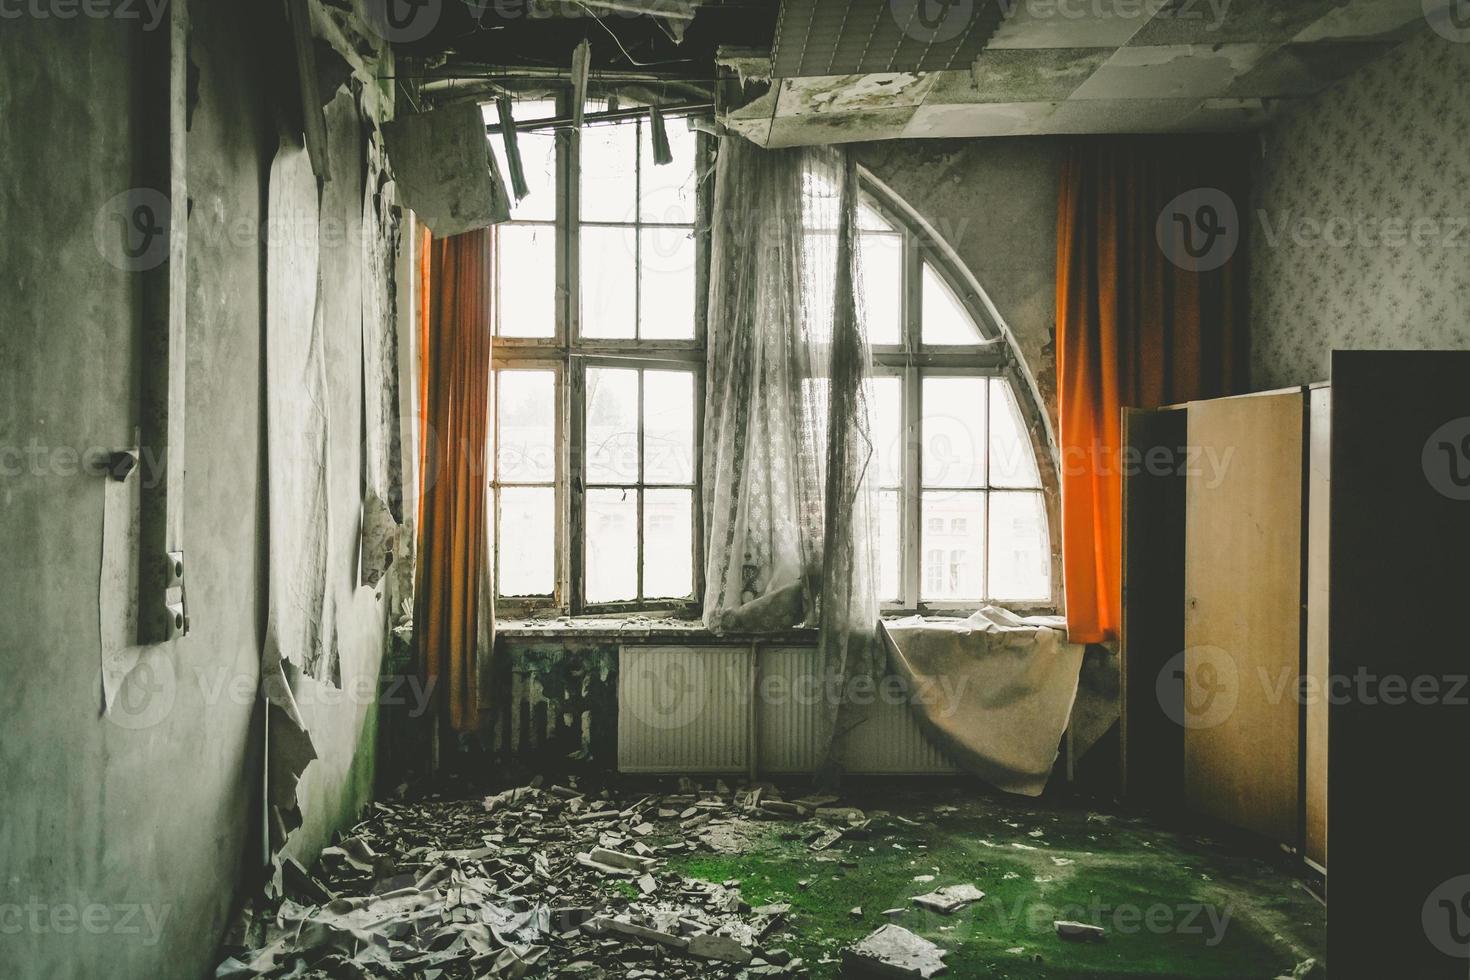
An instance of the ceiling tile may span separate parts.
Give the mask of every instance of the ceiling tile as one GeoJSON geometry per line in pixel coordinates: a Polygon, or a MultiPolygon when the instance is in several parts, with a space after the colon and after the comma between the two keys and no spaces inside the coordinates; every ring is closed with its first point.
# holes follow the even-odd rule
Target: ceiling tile
{"type": "Polygon", "coordinates": [[[1227,44],[1223,45],[1190,45],[1130,46],[1121,48],[1072,94],[1073,100],[1119,99],[1163,99],[1204,98],[1225,94],[1237,77],[1245,75],[1274,48],[1270,44],[1227,44]]]}
{"type": "Polygon", "coordinates": [[[1086,47],[1115,48],[1127,43],[1146,23],[1153,6],[1141,0],[1134,2],[1100,3],[1089,0],[994,0],[1001,11],[1000,21],[986,49],[1067,48],[1086,47]]]}
{"type": "Polygon", "coordinates": [[[1271,44],[1288,42],[1305,27],[1342,4],[1346,0],[1169,0],[1128,43],[1134,45],[1218,44],[1243,43],[1271,44]]]}
{"type": "MultiPolygon", "coordinates": [[[[1095,48],[1062,48],[1058,49],[1005,49],[984,51],[976,60],[972,69],[973,83],[966,87],[946,86],[943,95],[954,94],[947,101],[1008,102],[1030,102],[1066,99],[1112,55],[1111,50],[1095,48]],[[967,92],[972,96],[968,99],[961,97],[967,92]]],[[[941,94],[937,89],[930,98],[938,98],[941,94]]]]}
{"type": "Polygon", "coordinates": [[[813,113],[797,115],[780,115],[773,121],[767,147],[777,147],[852,142],[897,138],[914,116],[917,106],[906,106],[850,112],[813,113]]]}
{"type": "Polygon", "coordinates": [[[933,74],[891,73],[864,74],[782,79],[778,115],[785,116],[811,113],[846,112],[918,105],[923,102],[934,82],[933,74]]]}
{"type": "Polygon", "coordinates": [[[773,75],[778,78],[897,71],[930,71],[967,67],[984,47],[1001,16],[999,0],[955,0],[937,5],[930,0],[782,0],[772,55],[773,75]]]}
{"type": "Polygon", "coordinates": [[[1045,122],[1058,106],[1057,102],[1016,103],[926,104],[918,108],[901,135],[906,138],[928,138],[1035,135],[1047,132],[1045,122]]]}
{"type": "Polygon", "coordinates": [[[1346,4],[1327,13],[1321,18],[1305,27],[1294,39],[1297,43],[1330,40],[1374,40],[1397,41],[1418,30],[1427,27],[1426,10],[1436,8],[1434,3],[1426,5],[1424,0],[1350,0],[1346,4]]]}
{"type": "Polygon", "coordinates": [[[1202,99],[1118,99],[1114,100],[1072,101],[1061,103],[1046,121],[1048,133],[1057,134],[1099,134],[1184,132],[1192,131],[1187,121],[1199,111],[1202,99]]]}

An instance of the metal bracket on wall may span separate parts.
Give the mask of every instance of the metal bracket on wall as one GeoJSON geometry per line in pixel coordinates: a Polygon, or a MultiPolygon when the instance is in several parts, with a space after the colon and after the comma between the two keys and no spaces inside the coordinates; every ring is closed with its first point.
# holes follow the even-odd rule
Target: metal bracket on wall
{"type": "Polygon", "coordinates": [[[141,645],[165,642],[186,634],[189,626],[184,590],[183,531],[188,196],[187,177],[189,18],[186,0],[175,0],[169,5],[167,29],[144,32],[141,64],[144,72],[142,90],[143,144],[141,185],[167,198],[167,252],[156,265],[143,271],[142,375],[141,426],[143,457],[151,463],[141,488],[138,640],[141,645]]]}

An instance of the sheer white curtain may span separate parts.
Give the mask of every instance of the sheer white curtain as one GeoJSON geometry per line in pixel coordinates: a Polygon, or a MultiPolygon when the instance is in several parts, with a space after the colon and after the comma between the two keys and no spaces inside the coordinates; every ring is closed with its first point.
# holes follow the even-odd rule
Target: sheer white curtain
{"type": "Polygon", "coordinates": [[[877,617],[872,475],[874,456],[866,393],[869,356],[863,330],[856,219],[858,200],[856,169],[845,151],[830,148],[763,150],[736,136],[727,136],[719,149],[712,234],[708,382],[704,448],[706,559],[705,621],[715,632],[766,632],[804,624],[819,627],[823,669],[823,721],[830,773],[840,767],[846,695],[853,678],[875,673],[877,617]]]}

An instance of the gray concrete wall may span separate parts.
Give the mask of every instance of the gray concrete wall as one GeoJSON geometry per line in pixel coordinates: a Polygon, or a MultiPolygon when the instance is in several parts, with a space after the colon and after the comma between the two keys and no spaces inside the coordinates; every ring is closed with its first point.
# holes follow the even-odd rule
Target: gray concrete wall
{"type": "MultiPolygon", "coordinates": [[[[199,978],[212,972],[215,950],[260,826],[262,718],[254,696],[265,614],[262,374],[264,251],[259,235],[275,132],[266,101],[267,81],[249,5],[196,2],[193,48],[201,79],[189,142],[191,189],[185,526],[192,633],[182,640],[152,648],[124,695],[134,708],[118,722],[100,717],[98,606],[104,484],[77,469],[78,452],[131,445],[138,420],[139,276],[110,266],[94,242],[94,218],[103,203],[132,185],[138,145],[135,26],[106,19],[7,19],[0,33],[0,226],[0,267],[6,301],[0,308],[0,589],[0,664],[9,680],[0,695],[0,977],[63,979],[199,978]]],[[[372,700],[353,696],[353,685],[375,679],[383,635],[383,603],[353,583],[357,511],[360,323],[350,317],[356,285],[329,278],[332,416],[347,422],[333,433],[331,490],[338,518],[331,549],[342,639],[344,696],[308,698],[304,709],[321,753],[302,789],[306,821],[297,846],[311,852],[366,799],[371,771],[372,700]]],[[[360,211],[360,181],[350,207],[328,194],[328,207],[360,211]]],[[[357,161],[345,160],[344,182],[359,181],[357,161]]]]}

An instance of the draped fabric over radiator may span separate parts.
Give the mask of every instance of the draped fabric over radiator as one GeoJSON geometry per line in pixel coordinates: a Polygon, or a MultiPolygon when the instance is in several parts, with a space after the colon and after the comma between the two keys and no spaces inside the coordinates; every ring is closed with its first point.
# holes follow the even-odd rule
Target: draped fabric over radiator
{"type": "Polygon", "coordinates": [[[1246,273],[1248,194],[1244,175],[1251,171],[1245,143],[1232,138],[1127,138],[1079,140],[1064,165],[1060,184],[1056,297],[1060,451],[1062,459],[1063,560],[1069,637],[1076,643],[1115,640],[1121,619],[1121,467],[1121,408],[1141,408],[1237,393],[1247,383],[1248,355],[1246,273]]]}
{"type": "Polygon", "coordinates": [[[447,710],[449,725],[460,733],[479,729],[493,641],[493,609],[489,585],[486,489],[491,367],[493,229],[483,229],[444,239],[423,238],[424,315],[421,325],[421,372],[422,452],[415,627],[422,672],[447,710]]]}
{"type": "Polygon", "coordinates": [[[873,674],[878,613],[871,472],[874,458],[866,391],[869,354],[862,327],[856,215],[858,203],[856,169],[845,152],[828,148],[764,150],[732,135],[722,142],[717,170],[711,256],[708,381],[704,447],[704,510],[706,522],[705,621],[714,632],[765,632],[805,624],[819,627],[825,686],[823,721],[829,771],[840,766],[844,695],[852,678],[873,674]]]}
{"type": "Polygon", "coordinates": [[[1066,642],[1060,617],[1019,617],[999,607],[986,606],[968,619],[928,619],[916,616],[884,623],[883,630],[895,671],[903,678],[917,721],[934,742],[959,764],[1004,791],[1037,797],[1044,790],[1076,701],[1084,647],[1066,642]]]}

